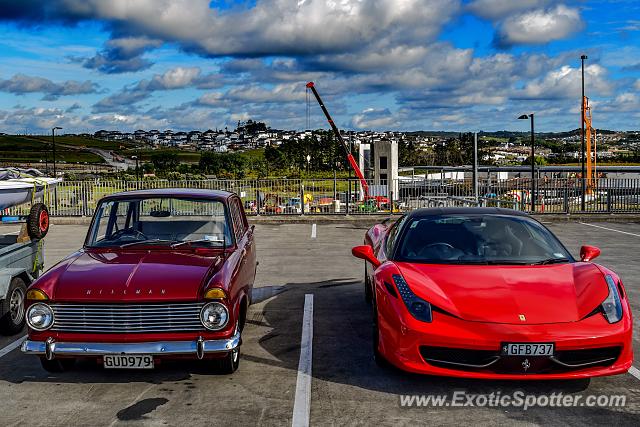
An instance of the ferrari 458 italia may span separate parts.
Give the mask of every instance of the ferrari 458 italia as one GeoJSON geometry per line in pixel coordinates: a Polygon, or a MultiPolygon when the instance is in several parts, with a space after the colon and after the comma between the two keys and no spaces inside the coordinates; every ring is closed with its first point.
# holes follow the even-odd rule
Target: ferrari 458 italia
{"type": "Polygon", "coordinates": [[[622,281],[615,272],[591,261],[601,253],[595,246],[582,246],[578,261],[547,228],[524,213],[494,208],[451,208],[447,209],[422,209],[407,214],[391,225],[379,224],[367,231],[363,246],[353,248],[354,255],[365,260],[365,297],[373,306],[373,350],[376,360],[416,373],[462,377],[516,379],[546,379],[579,378],[626,373],[632,363],[632,318],[629,304],[622,281]]]}

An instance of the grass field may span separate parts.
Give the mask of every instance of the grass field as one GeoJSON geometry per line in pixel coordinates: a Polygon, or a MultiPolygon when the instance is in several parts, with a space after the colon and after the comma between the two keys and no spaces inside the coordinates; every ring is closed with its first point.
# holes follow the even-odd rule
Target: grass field
{"type": "MultiPolygon", "coordinates": [[[[51,149],[51,145],[36,138],[19,136],[2,135],[0,138],[0,162],[43,162],[47,161],[51,162],[53,158],[51,149]]],[[[56,158],[58,162],[77,163],[76,162],[97,164],[98,163],[104,163],[104,159],[96,154],[84,151],[80,149],[71,149],[66,147],[56,146],[56,158]]]]}
{"type": "MultiPolygon", "coordinates": [[[[59,144],[72,146],[80,148],[96,148],[108,150],[125,150],[136,146],[136,144],[128,141],[124,142],[120,141],[105,141],[89,137],[77,136],[56,136],[56,143],[59,144]]],[[[30,136],[23,138],[38,140],[47,143],[51,143],[51,136],[30,136]]]]}

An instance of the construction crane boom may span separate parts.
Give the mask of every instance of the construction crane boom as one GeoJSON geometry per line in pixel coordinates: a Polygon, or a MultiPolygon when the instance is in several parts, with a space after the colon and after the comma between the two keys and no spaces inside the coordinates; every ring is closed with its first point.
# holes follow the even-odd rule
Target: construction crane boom
{"type": "Polygon", "coordinates": [[[362,187],[365,198],[365,200],[369,198],[369,187],[362,172],[359,167],[348,145],[342,136],[339,130],[335,124],[331,116],[317,91],[313,82],[310,82],[305,86],[312,91],[324,114],[337,139],[342,145],[347,155],[347,159],[351,167],[354,171],[359,180],[362,187]]]}

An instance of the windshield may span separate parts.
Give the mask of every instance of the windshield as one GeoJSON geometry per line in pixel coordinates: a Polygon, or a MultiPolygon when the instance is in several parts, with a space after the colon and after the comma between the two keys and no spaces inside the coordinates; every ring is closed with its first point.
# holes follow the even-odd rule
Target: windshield
{"type": "Polygon", "coordinates": [[[395,255],[396,260],[409,262],[463,264],[544,264],[572,262],[573,258],[552,233],[539,223],[529,218],[503,215],[482,215],[456,215],[415,218],[407,222],[399,245],[395,255]]]}
{"type": "Polygon", "coordinates": [[[88,236],[86,245],[92,247],[131,247],[149,245],[170,245],[175,247],[195,244],[210,247],[223,247],[232,243],[224,204],[220,201],[210,200],[200,200],[172,197],[154,197],[150,198],[111,200],[100,203],[95,212],[93,224],[88,236]]]}

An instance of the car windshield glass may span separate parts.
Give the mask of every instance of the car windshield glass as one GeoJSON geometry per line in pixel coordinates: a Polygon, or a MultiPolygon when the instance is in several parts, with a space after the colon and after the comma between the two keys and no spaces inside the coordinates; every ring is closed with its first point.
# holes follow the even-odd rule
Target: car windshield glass
{"type": "MultiPolygon", "coordinates": [[[[224,204],[220,201],[193,199],[174,197],[154,197],[150,198],[110,200],[101,203],[96,210],[92,227],[87,238],[87,247],[115,247],[136,248],[150,245],[173,247],[183,242],[190,242],[201,246],[222,247],[232,242],[224,204]]],[[[183,247],[190,247],[186,243],[183,247]]]]}
{"type": "Polygon", "coordinates": [[[552,233],[539,223],[529,218],[520,216],[471,214],[469,215],[443,215],[414,218],[406,224],[395,258],[399,261],[446,264],[486,264],[509,265],[550,264],[569,262],[574,261],[570,254],[552,233]]]}

